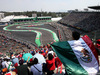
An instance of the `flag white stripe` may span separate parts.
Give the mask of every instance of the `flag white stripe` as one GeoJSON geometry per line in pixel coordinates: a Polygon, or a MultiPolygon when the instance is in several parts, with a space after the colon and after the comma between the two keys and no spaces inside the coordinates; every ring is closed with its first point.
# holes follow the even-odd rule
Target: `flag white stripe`
{"type": "MultiPolygon", "coordinates": [[[[90,75],[94,75],[98,72],[99,68],[99,65],[94,55],[89,47],[81,37],[80,39],[76,41],[77,40],[68,41],[68,42],[70,45],[78,60],[80,64],[89,74],[90,75]],[[83,47],[84,48],[87,50],[88,50],[89,53],[91,57],[92,57],[91,62],[87,62],[89,63],[82,61],[81,57],[82,55],[81,51],[83,47]]],[[[86,60],[85,59],[85,61],[86,61],[86,60]]]]}

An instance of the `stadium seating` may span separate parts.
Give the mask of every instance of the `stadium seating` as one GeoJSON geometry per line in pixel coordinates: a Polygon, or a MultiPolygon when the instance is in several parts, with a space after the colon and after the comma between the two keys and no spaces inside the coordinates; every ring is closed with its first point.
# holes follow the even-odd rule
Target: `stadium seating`
{"type": "Polygon", "coordinates": [[[61,23],[75,28],[83,30],[87,32],[93,31],[99,29],[100,27],[99,23],[100,25],[100,12],[71,12],[73,13],[69,13],[67,16],[63,17],[63,19],[59,21],[61,23]]]}

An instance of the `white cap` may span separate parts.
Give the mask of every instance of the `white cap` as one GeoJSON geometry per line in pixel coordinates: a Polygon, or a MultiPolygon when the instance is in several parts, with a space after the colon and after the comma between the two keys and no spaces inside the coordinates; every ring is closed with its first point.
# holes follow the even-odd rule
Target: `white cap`
{"type": "Polygon", "coordinates": [[[12,58],[15,58],[15,56],[12,56],[12,58]]]}

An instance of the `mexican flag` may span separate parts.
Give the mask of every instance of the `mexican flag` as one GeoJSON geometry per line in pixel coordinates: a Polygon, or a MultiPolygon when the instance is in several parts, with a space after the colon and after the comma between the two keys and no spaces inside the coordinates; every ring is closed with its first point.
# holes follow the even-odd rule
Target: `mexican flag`
{"type": "Polygon", "coordinates": [[[90,38],[86,35],[84,36],[78,40],[67,41],[61,42],[56,42],[51,45],[53,49],[56,53],[57,55],[60,59],[64,66],[66,70],[69,75],[95,75],[99,70],[99,66],[98,55],[92,42],[90,38]]]}

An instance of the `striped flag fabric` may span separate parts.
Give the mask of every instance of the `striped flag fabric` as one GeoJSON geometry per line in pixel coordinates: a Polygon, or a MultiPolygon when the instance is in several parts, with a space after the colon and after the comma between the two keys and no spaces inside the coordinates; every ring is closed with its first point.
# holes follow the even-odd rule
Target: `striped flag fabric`
{"type": "Polygon", "coordinates": [[[63,64],[68,74],[69,75],[95,75],[99,70],[99,66],[98,55],[96,50],[90,38],[86,35],[84,36],[78,40],[67,41],[61,42],[56,42],[52,44],[51,45],[53,49],[56,53],[59,58],[63,64]]]}

